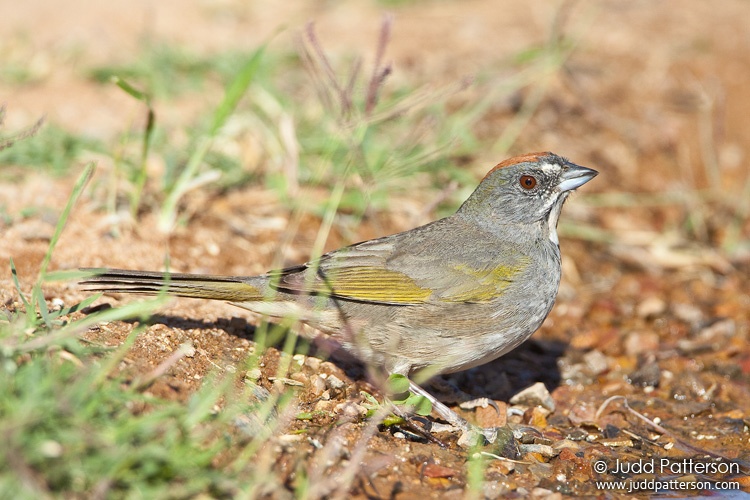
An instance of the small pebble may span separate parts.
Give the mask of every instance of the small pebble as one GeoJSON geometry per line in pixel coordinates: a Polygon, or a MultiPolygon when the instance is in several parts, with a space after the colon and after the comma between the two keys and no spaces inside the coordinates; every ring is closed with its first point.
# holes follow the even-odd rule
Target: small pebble
{"type": "Polygon", "coordinates": [[[526,411],[524,415],[524,422],[533,427],[540,429],[544,429],[548,426],[546,416],[550,414],[549,410],[539,406],[535,406],[526,411]]]}
{"type": "Polygon", "coordinates": [[[341,370],[333,363],[329,361],[324,361],[320,363],[320,369],[330,374],[331,373],[337,373],[335,372],[341,373],[341,370]]]}
{"type": "Polygon", "coordinates": [[[196,353],[196,349],[192,343],[193,342],[186,342],[180,346],[180,348],[186,357],[191,358],[195,357],[196,353]]]}
{"type": "Polygon", "coordinates": [[[314,411],[329,413],[332,411],[333,407],[333,403],[329,400],[320,400],[315,404],[314,409],[314,411]]]}
{"type": "Polygon", "coordinates": [[[506,481],[486,481],[483,483],[482,490],[483,498],[493,500],[506,497],[511,491],[511,490],[506,481]]]}
{"type": "Polygon", "coordinates": [[[632,447],[633,443],[632,439],[625,437],[615,437],[613,438],[604,438],[597,441],[598,443],[608,447],[632,447]]]}
{"type": "Polygon", "coordinates": [[[571,455],[575,456],[575,452],[580,449],[580,443],[567,439],[562,439],[552,445],[554,449],[558,451],[563,459],[562,454],[565,453],[567,458],[571,458],[570,454],[571,455]]]}
{"type": "Polygon", "coordinates": [[[607,356],[597,350],[593,350],[586,353],[583,357],[583,359],[590,375],[595,376],[599,375],[605,372],[609,369],[609,361],[607,356]]]}
{"type": "Polygon", "coordinates": [[[720,320],[714,322],[710,325],[700,330],[697,336],[699,338],[709,340],[721,340],[735,336],[736,329],[735,320],[728,318],[720,320]]]}
{"type": "Polygon", "coordinates": [[[540,444],[523,444],[519,446],[519,447],[522,454],[529,453],[536,453],[546,458],[551,458],[557,455],[558,451],[553,448],[552,446],[540,444]]]}
{"type": "Polygon", "coordinates": [[[317,357],[308,356],[304,361],[304,366],[305,366],[309,367],[312,371],[317,372],[321,371],[320,370],[321,363],[322,363],[320,359],[316,358],[317,357]]]}
{"type": "Polygon", "coordinates": [[[367,411],[363,406],[350,402],[346,402],[338,404],[334,408],[334,413],[339,414],[343,416],[351,419],[355,419],[366,415],[367,411]]]}
{"type": "Polygon", "coordinates": [[[326,386],[330,389],[334,391],[339,391],[345,387],[345,383],[340,379],[334,375],[329,375],[326,379],[326,386]]]}
{"type": "Polygon", "coordinates": [[[569,412],[568,417],[570,421],[574,426],[578,426],[584,423],[594,421],[597,409],[595,405],[591,403],[579,401],[573,405],[569,412]]]}
{"type": "Polygon", "coordinates": [[[701,310],[697,307],[695,305],[683,303],[672,304],[672,312],[677,318],[691,325],[695,325],[703,321],[704,316],[701,310]]]}
{"type": "Polygon", "coordinates": [[[662,299],[655,296],[651,296],[639,303],[636,310],[637,315],[643,318],[653,318],[661,315],[667,310],[667,303],[662,299]]]}
{"type": "Polygon", "coordinates": [[[562,499],[562,494],[559,492],[553,492],[548,489],[539,487],[535,487],[531,492],[531,498],[536,499],[555,500],[562,499]]]}
{"type": "Polygon", "coordinates": [[[589,433],[583,429],[579,428],[575,428],[569,430],[566,435],[566,439],[576,442],[577,441],[582,441],[588,438],[589,433]]]}
{"type": "Polygon", "coordinates": [[[449,467],[447,467],[434,463],[427,463],[423,466],[421,471],[424,477],[433,478],[443,478],[452,477],[458,475],[458,471],[449,467]]]}
{"type": "Polygon", "coordinates": [[[542,382],[538,382],[533,385],[519,392],[510,399],[510,404],[521,404],[529,406],[541,406],[554,413],[555,405],[554,401],[546,387],[542,382]]]}
{"type": "Polygon", "coordinates": [[[311,392],[316,396],[320,396],[325,391],[326,387],[325,381],[321,377],[314,373],[310,378],[311,392]]]}
{"type": "Polygon", "coordinates": [[[646,362],[628,377],[631,384],[644,387],[655,387],[659,385],[661,373],[657,362],[652,360],[646,362]]]}
{"type": "Polygon", "coordinates": [[[631,332],[626,337],[624,341],[625,350],[626,354],[636,356],[644,353],[655,352],[659,346],[659,338],[658,334],[651,332],[631,332]]]}

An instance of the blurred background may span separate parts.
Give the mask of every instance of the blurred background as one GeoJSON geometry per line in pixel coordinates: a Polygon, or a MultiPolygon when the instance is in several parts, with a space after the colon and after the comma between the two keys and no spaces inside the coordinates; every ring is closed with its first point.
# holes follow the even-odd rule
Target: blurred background
{"type": "MultiPolygon", "coordinates": [[[[479,387],[499,401],[540,379],[545,382],[564,415],[592,415],[605,396],[626,393],[634,406],[650,397],[663,402],[661,420],[706,417],[692,428],[708,428],[723,418],[747,422],[750,398],[750,284],[750,125],[750,4],[745,0],[660,2],[647,0],[513,1],[385,0],[335,1],[127,0],[54,2],[31,0],[0,9],[0,236],[0,297],[10,310],[19,304],[10,268],[1,263],[13,257],[22,290],[34,283],[51,241],[57,242],[49,269],[66,270],[88,265],[160,270],[168,256],[173,271],[247,275],[307,260],[311,253],[411,228],[453,212],[493,165],[514,154],[550,150],[601,173],[568,201],[560,221],[564,276],[557,305],[536,338],[543,342],[512,359],[456,376],[463,388],[479,387]],[[79,175],[91,161],[97,166],[58,242],[54,227],[79,175]],[[578,400],[591,406],[569,408],[578,400]]],[[[212,367],[206,360],[230,359],[229,350],[250,348],[219,320],[243,315],[231,306],[183,301],[169,305],[164,314],[202,319],[206,323],[171,323],[179,334],[139,339],[122,373],[150,371],[187,337],[200,344],[203,353],[157,384],[166,399],[184,400],[212,367]]],[[[74,284],[47,284],[45,296],[68,304],[86,297],[74,284]]],[[[721,441],[715,447],[740,457],[747,442],[721,441]]],[[[110,330],[108,343],[124,342],[132,323],[110,330]]],[[[726,436],[742,434],[728,423],[726,436]]]]}
{"type": "Polygon", "coordinates": [[[727,1],[718,8],[690,1],[677,9],[665,3],[588,1],[499,3],[428,1],[356,2],[180,2],[72,2],[61,10],[39,0],[6,11],[1,19],[3,62],[0,72],[0,94],[6,107],[3,133],[9,137],[45,116],[46,124],[37,138],[1,153],[6,179],[25,166],[60,176],[90,159],[98,161],[98,177],[109,176],[109,211],[135,213],[161,200],[150,200],[152,188],[167,196],[200,139],[210,135],[212,144],[191,176],[214,190],[264,182],[280,197],[295,197],[300,186],[326,186],[346,172],[346,187],[358,187],[365,201],[348,192],[343,204],[355,211],[383,207],[387,197],[410,191],[423,173],[446,191],[436,204],[452,209],[488,168],[512,153],[547,149],[603,171],[591,190],[635,195],[594,198],[606,207],[627,204],[628,214],[618,210],[598,219],[600,228],[621,234],[649,229],[684,231],[694,240],[739,253],[750,198],[746,159],[750,130],[745,126],[749,36],[741,20],[749,9],[744,1],[727,1]],[[237,106],[215,134],[208,132],[225,88],[259,47],[266,47],[237,106]],[[154,112],[146,155],[142,150],[149,107],[154,112]],[[137,99],[112,81],[118,77],[144,95],[137,99]],[[648,227],[629,219],[636,212],[648,227]],[[665,214],[655,219],[653,208],[665,214]]]}

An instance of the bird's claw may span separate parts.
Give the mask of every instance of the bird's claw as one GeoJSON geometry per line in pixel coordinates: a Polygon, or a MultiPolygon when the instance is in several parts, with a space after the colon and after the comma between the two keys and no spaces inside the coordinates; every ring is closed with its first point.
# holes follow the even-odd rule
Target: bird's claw
{"type": "Polygon", "coordinates": [[[461,430],[461,434],[458,440],[458,445],[464,448],[468,448],[478,446],[490,446],[494,453],[507,458],[515,459],[520,456],[518,443],[512,430],[508,426],[499,427],[483,428],[469,424],[469,425],[461,430]]]}
{"type": "Polygon", "coordinates": [[[525,444],[532,443],[538,438],[543,438],[543,433],[536,428],[524,425],[512,425],[511,427],[512,433],[515,439],[525,444]]]}

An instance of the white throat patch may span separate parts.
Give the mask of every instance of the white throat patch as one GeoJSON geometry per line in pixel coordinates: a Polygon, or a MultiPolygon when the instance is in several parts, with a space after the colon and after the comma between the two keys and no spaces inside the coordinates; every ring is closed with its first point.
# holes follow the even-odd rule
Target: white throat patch
{"type": "Polygon", "coordinates": [[[559,211],[558,214],[552,214],[548,220],[549,228],[549,238],[555,245],[559,246],[559,239],[557,234],[556,227],[559,216],[559,211]]]}
{"type": "Polygon", "coordinates": [[[570,192],[562,192],[558,199],[551,209],[548,218],[548,233],[549,238],[555,245],[559,246],[559,240],[556,228],[557,226],[562,207],[570,192]]]}

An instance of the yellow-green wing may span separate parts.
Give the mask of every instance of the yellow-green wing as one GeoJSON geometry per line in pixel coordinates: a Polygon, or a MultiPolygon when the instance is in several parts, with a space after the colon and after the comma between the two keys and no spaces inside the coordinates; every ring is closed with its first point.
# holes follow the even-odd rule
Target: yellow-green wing
{"type": "Polygon", "coordinates": [[[509,265],[504,264],[487,267],[473,267],[466,264],[457,264],[451,267],[456,279],[452,285],[443,289],[437,298],[441,301],[454,303],[459,302],[482,303],[490,302],[502,295],[505,291],[514,281],[517,275],[525,269],[528,263],[528,259],[523,257],[509,265]]]}
{"type": "Polygon", "coordinates": [[[403,233],[358,244],[327,254],[314,262],[277,272],[272,280],[277,289],[290,293],[315,294],[362,302],[398,305],[415,305],[429,303],[487,303],[501,296],[530,262],[519,250],[479,232],[471,234],[465,228],[462,239],[456,237],[454,231],[442,231],[445,219],[408,233],[403,233]],[[499,262],[498,255],[507,256],[499,262]],[[472,241],[468,248],[465,241],[472,241]]]}
{"type": "Polygon", "coordinates": [[[419,284],[407,274],[375,265],[346,265],[336,266],[326,265],[322,262],[315,262],[307,265],[283,270],[272,274],[272,286],[282,291],[291,293],[314,294],[364,302],[398,305],[413,305],[427,302],[432,294],[430,289],[419,284]]]}
{"type": "Polygon", "coordinates": [[[421,287],[410,277],[403,273],[385,268],[365,266],[325,269],[320,269],[318,273],[319,279],[312,283],[308,289],[316,293],[330,294],[337,297],[361,301],[403,305],[425,303],[433,293],[429,288],[421,287]]]}

